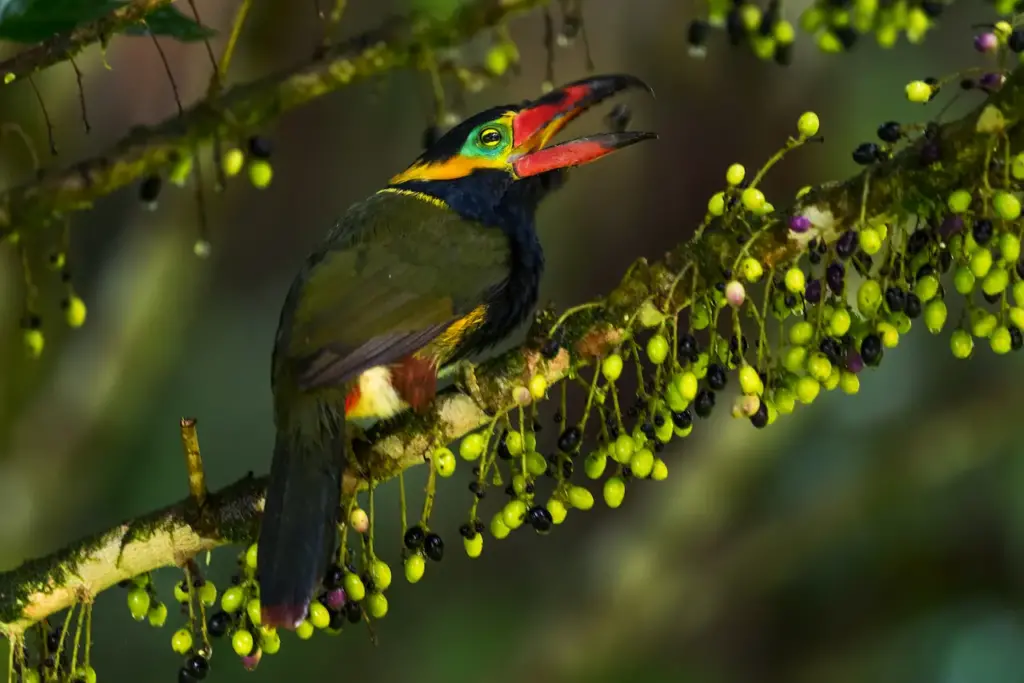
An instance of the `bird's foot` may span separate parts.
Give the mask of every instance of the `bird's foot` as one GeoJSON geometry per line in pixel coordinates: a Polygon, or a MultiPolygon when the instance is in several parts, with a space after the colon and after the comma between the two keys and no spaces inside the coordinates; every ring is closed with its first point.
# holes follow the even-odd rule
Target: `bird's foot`
{"type": "Polygon", "coordinates": [[[467,394],[477,405],[482,407],[485,405],[480,387],[476,377],[474,364],[466,360],[457,362],[451,371],[456,374],[456,383],[460,390],[467,394]]]}

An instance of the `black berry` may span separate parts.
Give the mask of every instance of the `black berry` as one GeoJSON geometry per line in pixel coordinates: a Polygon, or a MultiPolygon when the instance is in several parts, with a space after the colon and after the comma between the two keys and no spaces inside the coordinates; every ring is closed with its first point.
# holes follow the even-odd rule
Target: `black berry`
{"type": "Polygon", "coordinates": [[[426,535],[422,527],[417,525],[409,528],[404,535],[404,543],[407,548],[413,551],[423,545],[426,535]]]}
{"type": "Polygon", "coordinates": [[[438,534],[431,532],[426,535],[423,541],[423,549],[426,556],[430,559],[436,561],[442,561],[444,552],[444,542],[438,534]]]}

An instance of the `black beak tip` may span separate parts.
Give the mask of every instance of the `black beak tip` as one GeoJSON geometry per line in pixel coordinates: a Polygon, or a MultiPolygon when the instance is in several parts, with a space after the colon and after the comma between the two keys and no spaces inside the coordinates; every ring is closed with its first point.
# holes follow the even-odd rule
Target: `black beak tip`
{"type": "Polygon", "coordinates": [[[601,99],[629,89],[637,89],[646,91],[652,98],[656,97],[653,88],[647,83],[638,77],[630,74],[611,74],[593,77],[581,82],[590,85],[597,97],[601,99]]]}

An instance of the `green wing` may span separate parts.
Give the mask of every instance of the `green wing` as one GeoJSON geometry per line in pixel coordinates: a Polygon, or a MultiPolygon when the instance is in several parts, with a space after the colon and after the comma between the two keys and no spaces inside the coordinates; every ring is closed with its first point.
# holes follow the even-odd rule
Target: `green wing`
{"type": "Polygon", "coordinates": [[[282,318],[274,361],[285,361],[300,390],[339,385],[371,367],[391,363],[425,346],[461,317],[487,301],[488,295],[508,277],[510,253],[508,241],[502,231],[465,220],[451,211],[415,197],[382,192],[350,210],[293,285],[289,298],[295,309],[289,320],[282,318]]]}

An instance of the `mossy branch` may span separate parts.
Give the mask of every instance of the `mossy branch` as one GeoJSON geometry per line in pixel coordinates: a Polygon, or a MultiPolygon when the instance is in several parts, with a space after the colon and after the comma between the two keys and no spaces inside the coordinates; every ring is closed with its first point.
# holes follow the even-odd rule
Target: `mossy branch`
{"type": "Polygon", "coordinates": [[[131,2],[111,12],[103,18],[78,26],[74,30],[56,35],[49,39],[19,52],[13,56],[0,62],[0,78],[5,83],[11,83],[22,77],[27,76],[53,65],[70,59],[87,47],[97,42],[106,42],[111,36],[136,23],[158,8],[168,4],[174,0],[132,0],[131,2]]]}
{"type": "Polygon", "coordinates": [[[182,113],[154,126],[137,128],[102,156],[43,174],[40,178],[0,194],[0,239],[15,230],[23,230],[54,214],[89,209],[93,201],[147,175],[157,173],[194,154],[197,148],[218,138],[223,140],[243,137],[257,127],[285,113],[347,85],[400,68],[416,67],[425,50],[453,46],[489,27],[493,27],[515,15],[546,4],[550,0],[477,0],[464,4],[447,20],[435,21],[417,17],[395,18],[378,28],[347,41],[321,49],[314,59],[289,70],[234,87],[218,95],[204,99],[182,113]]]}
{"type": "MultiPolygon", "coordinates": [[[[523,393],[515,391],[540,373],[550,386],[566,377],[572,370],[608,352],[633,334],[631,323],[650,302],[668,312],[681,310],[722,280],[720,267],[733,263],[742,252],[757,259],[767,268],[794,261],[806,247],[808,232],[798,236],[790,232],[785,219],[764,225],[752,238],[738,241],[736,229],[745,229],[742,222],[714,222],[691,241],[681,244],[655,264],[642,259],[633,264],[618,286],[597,306],[583,311],[564,326],[563,348],[551,359],[540,350],[536,333],[523,345],[475,368],[461,379],[457,388],[440,396],[429,416],[404,418],[357,446],[358,465],[345,474],[345,487],[349,491],[388,479],[423,462],[439,438],[449,443],[485,424],[523,393]],[[681,272],[693,273],[694,277],[679,278],[681,272]]],[[[194,497],[73,544],[57,552],[0,575],[0,630],[16,637],[28,626],[82,599],[92,597],[124,579],[164,566],[179,565],[199,553],[223,544],[247,542],[256,537],[266,479],[249,476],[209,496],[201,508],[194,497]]],[[[1002,89],[965,116],[944,125],[892,157],[843,182],[827,185],[807,194],[780,216],[814,215],[813,233],[828,241],[865,217],[929,214],[926,204],[941,205],[955,188],[975,186],[984,172],[994,135],[977,132],[979,117],[989,107],[999,108],[1006,120],[1002,141],[1008,141],[1015,153],[1024,147],[1016,112],[1024,111],[1024,68],[1017,68],[1002,89]],[[941,163],[922,164],[920,146],[938,141],[941,146],[941,163]]]]}

